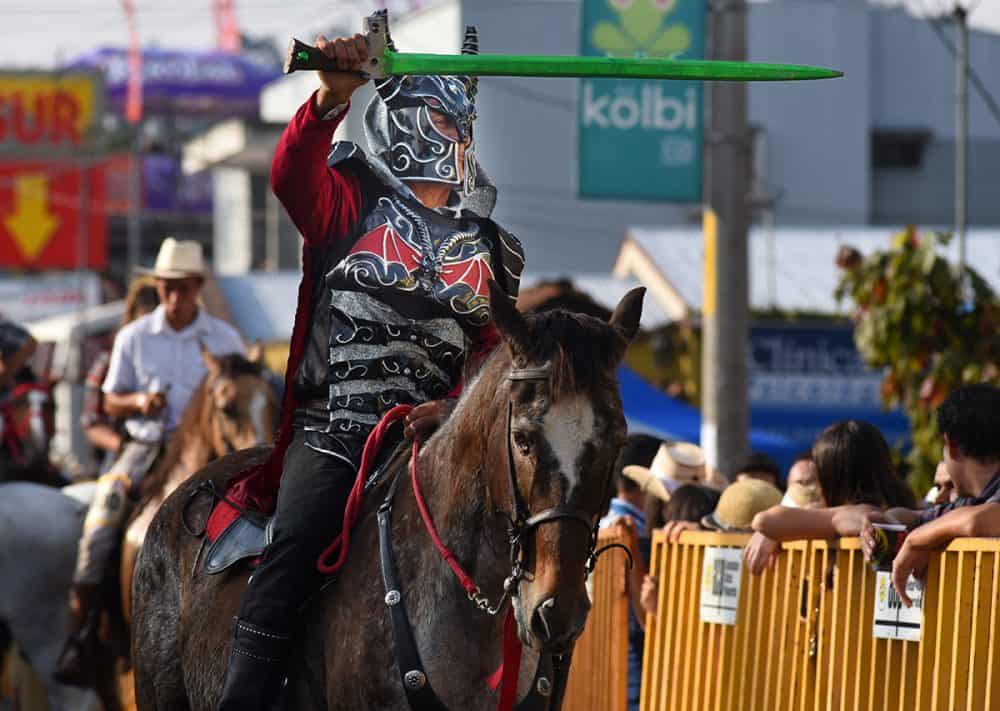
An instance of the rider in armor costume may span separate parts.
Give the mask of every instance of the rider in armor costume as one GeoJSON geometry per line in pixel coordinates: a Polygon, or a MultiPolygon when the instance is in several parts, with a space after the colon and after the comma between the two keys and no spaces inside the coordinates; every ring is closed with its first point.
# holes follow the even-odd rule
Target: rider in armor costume
{"type": "MultiPolygon", "coordinates": [[[[320,73],[321,87],[291,120],[276,148],[271,175],[272,188],[303,236],[303,281],[289,359],[283,419],[272,458],[229,490],[234,498],[266,511],[275,508],[273,536],[244,594],[239,613],[220,709],[270,709],[280,693],[290,632],[298,609],[323,581],[315,566],[319,555],[340,532],[347,498],[356,478],[365,439],[385,412],[402,402],[416,406],[405,423],[408,436],[422,436],[438,425],[461,390],[463,379],[500,341],[492,324],[488,280],[494,279],[515,300],[524,257],[518,240],[489,218],[497,192],[476,160],[473,144],[476,80],[434,76],[394,77],[376,82],[376,94],[364,115],[370,153],[349,142],[331,143],[335,130],[349,109],[350,94],[366,80],[357,74],[368,53],[361,35],[333,41],[318,37],[317,47],[338,62],[340,72],[320,73]],[[275,506],[264,481],[281,476],[275,506]]],[[[475,28],[467,28],[464,52],[476,52],[475,28]]]]}

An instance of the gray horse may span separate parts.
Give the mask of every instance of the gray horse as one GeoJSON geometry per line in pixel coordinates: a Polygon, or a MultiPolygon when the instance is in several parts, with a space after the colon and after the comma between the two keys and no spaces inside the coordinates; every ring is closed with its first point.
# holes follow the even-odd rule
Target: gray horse
{"type": "Polygon", "coordinates": [[[0,618],[6,621],[14,638],[28,657],[39,676],[46,680],[51,711],[79,711],[97,707],[96,695],[92,692],[58,684],[51,679],[65,637],[68,624],[67,594],[73,573],[82,525],[93,489],[91,484],[73,485],[62,490],[33,483],[18,482],[0,484],[0,618]]]}

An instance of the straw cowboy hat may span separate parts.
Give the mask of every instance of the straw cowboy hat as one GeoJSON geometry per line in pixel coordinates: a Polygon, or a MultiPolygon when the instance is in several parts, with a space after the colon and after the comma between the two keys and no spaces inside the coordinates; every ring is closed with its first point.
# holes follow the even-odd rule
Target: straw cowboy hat
{"type": "Polygon", "coordinates": [[[782,505],[794,508],[818,508],[824,506],[824,498],[821,490],[818,484],[804,484],[800,482],[792,482],[788,487],[782,501],[782,505]]]}
{"type": "Polygon", "coordinates": [[[769,483],[758,479],[745,479],[733,483],[723,491],[714,512],[703,517],[700,523],[706,528],[723,531],[750,531],[753,518],[757,514],[779,504],[782,500],[782,492],[769,483]]]}
{"type": "Polygon", "coordinates": [[[190,277],[204,277],[206,272],[202,247],[200,243],[189,240],[180,241],[170,236],[161,244],[155,264],[152,269],[142,268],[136,270],[140,273],[163,279],[180,279],[190,277]]]}
{"type": "Polygon", "coordinates": [[[680,442],[671,444],[662,443],[649,468],[636,465],[625,466],[622,471],[623,475],[639,484],[643,491],[656,497],[665,502],[669,501],[673,492],[682,485],[689,484],[708,485],[704,455],[700,447],[690,443],[680,442]]]}

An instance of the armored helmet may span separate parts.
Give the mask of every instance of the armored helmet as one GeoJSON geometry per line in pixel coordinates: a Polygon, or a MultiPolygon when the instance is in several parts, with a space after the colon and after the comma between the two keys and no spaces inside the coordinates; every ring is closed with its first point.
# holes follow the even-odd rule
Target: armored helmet
{"type": "MultiPolygon", "coordinates": [[[[433,181],[462,187],[464,195],[470,195],[476,190],[478,169],[473,140],[473,126],[476,116],[477,79],[473,77],[433,76],[392,76],[375,81],[376,94],[366,110],[365,127],[370,149],[398,179],[405,181],[433,181]],[[436,128],[431,115],[432,111],[445,115],[454,123],[457,135],[447,135],[436,128]],[[464,181],[459,168],[459,145],[469,141],[464,154],[464,181]]],[[[478,54],[478,34],[475,26],[466,26],[462,54],[478,54]]],[[[395,50],[391,38],[386,38],[389,48],[395,50]]]]}

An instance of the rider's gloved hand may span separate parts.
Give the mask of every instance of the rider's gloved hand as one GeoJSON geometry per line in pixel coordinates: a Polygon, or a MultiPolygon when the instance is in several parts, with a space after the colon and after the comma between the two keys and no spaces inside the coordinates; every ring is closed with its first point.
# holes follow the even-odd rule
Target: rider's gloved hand
{"type": "Polygon", "coordinates": [[[407,438],[425,440],[434,432],[449,415],[456,401],[449,399],[442,399],[423,403],[414,407],[405,419],[404,433],[407,438]]]}
{"type": "Polygon", "coordinates": [[[336,60],[339,71],[331,72],[318,71],[321,86],[316,96],[316,107],[318,115],[322,117],[336,106],[347,103],[355,90],[369,80],[359,73],[364,69],[368,54],[367,42],[361,34],[357,34],[352,37],[338,38],[331,41],[322,35],[316,38],[316,47],[329,57],[336,60]]]}

